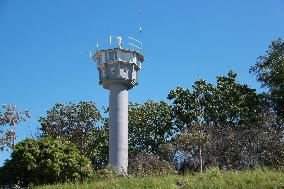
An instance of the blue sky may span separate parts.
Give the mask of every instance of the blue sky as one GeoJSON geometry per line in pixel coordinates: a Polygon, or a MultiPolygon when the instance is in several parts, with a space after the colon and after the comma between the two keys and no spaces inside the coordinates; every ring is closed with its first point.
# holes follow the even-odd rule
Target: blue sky
{"type": "MultiPolygon", "coordinates": [[[[138,86],[129,92],[129,100],[135,102],[143,102],[148,99],[159,100],[164,100],[171,89],[175,89],[178,85],[189,89],[195,80],[202,78],[214,83],[216,76],[225,74],[231,69],[239,73],[238,80],[260,90],[254,76],[248,74],[248,70],[256,61],[257,57],[264,54],[272,40],[279,38],[284,38],[284,0],[200,0],[196,1],[188,0],[167,0],[161,1],[137,0],[104,1],[86,0],[82,1],[68,0],[0,0],[0,67],[1,75],[0,104],[16,104],[18,108],[30,111],[32,118],[18,127],[18,141],[34,134],[39,126],[37,120],[39,116],[44,116],[49,109],[56,103],[78,102],[82,100],[94,100],[99,108],[108,105],[108,91],[103,89],[98,83],[98,74],[95,63],[90,60],[86,52],[96,47],[98,41],[101,48],[109,48],[109,35],[115,36],[120,34],[125,39],[129,36],[142,40],[144,48],[142,52],[146,59],[140,72],[140,82],[138,86]],[[138,34],[140,25],[142,29],[142,35],[138,34]]],[[[9,157],[9,152],[0,153],[0,164],[9,157]]]]}

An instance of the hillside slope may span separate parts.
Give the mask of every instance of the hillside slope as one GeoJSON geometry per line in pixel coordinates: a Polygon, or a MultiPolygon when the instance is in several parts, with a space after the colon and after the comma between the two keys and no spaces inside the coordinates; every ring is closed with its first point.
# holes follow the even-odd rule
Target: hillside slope
{"type": "Polygon", "coordinates": [[[187,189],[208,188],[221,189],[226,188],[230,189],[241,188],[255,189],[256,188],[260,189],[263,188],[284,188],[284,172],[279,171],[265,170],[243,171],[238,171],[222,172],[217,169],[211,169],[203,173],[192,175],[180,176],[176,175],[168,176],[150,176],[139,178],[132,177],[121,179],[109,179],[107,180],[94,182],[77,184],[64,184],[40,186],[35,188],[42,189],[75,189],[84,188],[88,189],[99,188],[105,188],[109,189],[116,188],[130,189],[135,188],[153,188],[157,189],[162,188],[170,189],[181,188],[187,189]]]}

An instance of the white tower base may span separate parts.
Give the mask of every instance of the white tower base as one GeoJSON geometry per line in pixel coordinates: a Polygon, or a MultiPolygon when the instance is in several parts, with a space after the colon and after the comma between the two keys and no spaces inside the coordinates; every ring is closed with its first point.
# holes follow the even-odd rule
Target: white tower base
{"type": "Polygon", "coordinates": [[[122,84],[116,83],[118,84],[114,84],[110,87],[109,104],[109,112],[110,122],[109,135],[110,133],[109,142],[109,164],[117,170],[121,174],[127,174],[128,162],[128,88],[122,84]]]}

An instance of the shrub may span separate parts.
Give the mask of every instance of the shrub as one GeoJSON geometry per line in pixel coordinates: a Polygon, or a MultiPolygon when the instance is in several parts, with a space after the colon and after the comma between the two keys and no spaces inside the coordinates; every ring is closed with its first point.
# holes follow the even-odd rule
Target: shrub
{"type": "Polygon", "coordinates": [[[86,180],[91,178],[93,170],[89,159],[80,155],[79,151],[74,144],[64,142],[60,140],[56,140],[45,137],[41,139],[27,139],[17,144],[11,155],[11,160],[6,160],[5,164],[0,170],[1,179],[0,184],[12,184],[21,183],[21,185],[26,186],[30,184],[42,184],[64,182],[74,182],[86,180]]]}
{"type": "Polygon", "coordinates": [[[92,162],[93,167],[96,169],[100,169],[108,164],[108,131],[107,120],[102,117],[100,112],[97,108],[95,103],[91,101],[82,101],[77,104],[69,102],[68,104],[64,104],[58,103],[53,106],[50,110],[48,110],[46,115],[39,118],[39,122],[41,126],[40,130],[42,131],[43,135],[47,135],[53,138],[57,138],[74,143],[82,155],[88,157],[92,162]]]}
{"type": "Polygon", "coordinates": [[[94,175],[93,180],[99,181],[115,179],[124,178],[125,175],[119,174],[114,168],[109,165],[105,167],[104,168],[97,171],[94,175]]]}
{"type": "Polygon", "coordinates": [[[159,157],[153,154],[148,153],[144,151],[142,151],[136,156],[132,159],[130,160],[129,167],[129,173],[137,176],[156,175],[167,175],[172,174],[176,171],[175,170],[168,162],[164,160],[160,160],[159,157]]]}

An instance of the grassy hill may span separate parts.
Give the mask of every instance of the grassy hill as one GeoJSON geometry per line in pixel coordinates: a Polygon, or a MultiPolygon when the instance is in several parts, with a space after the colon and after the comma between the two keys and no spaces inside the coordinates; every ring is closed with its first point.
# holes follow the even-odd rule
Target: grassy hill
{"type": "Polygon", "coordinates": [[[165,176],[150,176],[138,178],[139,177],[132,177],[130,176],[126,178],[108,179],[100,181],[87,183],[50,185],[35,187],[41,189],[79,189],[83,188],[90,189],[97,188],[104,189],[121,188],[126,189],[139,188],[143,189],[148,188],[153,188],[157,189],[161,188],[172,189],[179,188],[188,189],[211,188],[218,189],[222,189],[226,188],[230,189],[241,188],[255,189],[270,188],[284,188],[284,172],[282,171],[262,170],[260,169],[252,171],[235,171],[223,172],[218,170],[214,168],[206,171],[204,173],[192,174],[181,176],[177,175],[165,176]]]}

